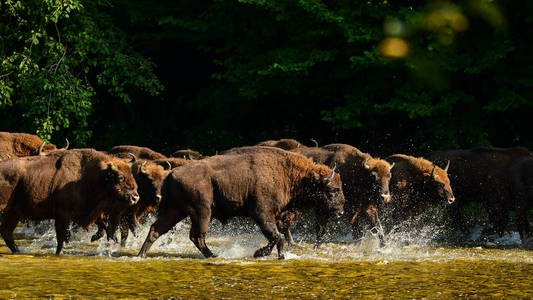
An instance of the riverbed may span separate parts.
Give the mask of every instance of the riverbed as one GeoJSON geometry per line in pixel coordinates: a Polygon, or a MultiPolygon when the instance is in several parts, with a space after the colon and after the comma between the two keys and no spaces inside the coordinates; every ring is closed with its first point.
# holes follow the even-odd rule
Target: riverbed
{"type": "Polygon", "coordinates": [[[513,233],[507,238],[511,241],[504,247],[453,247],[440,245],[434,238],[441,229],[430,226],[389,235],[385,246],[380,248],[376,237],[369,233],[360,240],[353,241],[349,232],[328,235],[324,244],[317,250],[313,249],[313,237],[310,230],[296,228],[294,232],[296,244],[288,248],[285,260],[278,260],[275,251],[271,256],[259,259],[253,258],[253,251],[267,243],[256,227],[248,221],[238,220],[228,227],[215,223],[206,241],[218,258],[204,259],[188,238],[189,223],[185,222],[179,224],[170,232],[159,239],[150,250],[146,259],[136,258],[149,226],[145,225],[135,236],[129,238],[126,247],[120,248],[117,244],[103,240],[91,244],[90,237],[94,231],[73,230],[72,241],[65,247],[65,255],[55,256],[55,238],[52,223],[44,223],[37,226],[18,226],[16,239],[24,254],[11,255],[1,240],[0,249],[0,299],[36,297],[62,299],[156,298],[160,299],[197,297],[206,298],[391,298],[448,298],[452,297],[483,298],[533,298],[533,251],[512,245],[513,233]]]}

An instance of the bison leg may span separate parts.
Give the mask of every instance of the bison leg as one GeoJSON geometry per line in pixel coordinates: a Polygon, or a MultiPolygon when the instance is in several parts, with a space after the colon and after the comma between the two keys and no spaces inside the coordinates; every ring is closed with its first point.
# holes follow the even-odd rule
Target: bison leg
{"type": "Polygon", "coordinates": [[[106,232],[106,227],[109,225],[102,219],[101,219],[97,221],[97,225],[98,227],[97,231],[91,238],[91,242],[98,240],[103,237],[103,236],[106,232]]]}
{"type": "Polygon", "coordinates": [[[121,220],[123,221],[120,224],[121,242],[121,247],[125,247],[126,246],[126,242],[129,234],[129,227],[126,221],[125,220],[121,220]]]}
{"type": "Polygon", "coordinates": [[[55,221],[56,238],[57,240],[56,255],[60,255],[62,254],[63,246],[64,242],[68,240],[68,226],[69,222],[65,219],[61,218],[56,218],[55,221]]]}
{"type": "Polygon", "coordinates": [[[316,226],[316,239],[314,247],[314,249],[318,249],[322,243],[322,239],[326,231],[327,225],[328,217],[317,213],[316,226]]]}
{"type": "Polygon", "coordinates": [[[191,215],[191,223],[190,236],[189,234],[190,239],[206,258],[216,257],[206,245],[205,240],[207,233],[209,229],[211,218],[211,212],[207,209],[200,211],[200,217],[195,215],[191,215]]]}
{"type": "Polygon", "coordinates": [[[178,211],[174,209],[166,209],[164,215],[159,215],[158,218],[151,227],[147,237],[138,255],[140,257],[146,257],[146,253],[157,239],[162,235],[166,233],[176,224],[182,220],[187,216],[185,213],[178,211]]]}
{"type": "Polygon", "coordinates": [[[379,215],[377,209],[374,205],[370,205],[366,210],[366,213],[371,224],[371,226],[377,230],[380,248],[381,247],[385,246],[383,228],[379,219],[379,215]]]}
{"type": "Polygon", "coordinates": [[[254,253],[254,257],[261,257],[270,255],[274,246],[277,245],[278,251],[278,259],[284,259],[284,255],[283,251],[285,243],[285,239],[282,236],[278,229],[274,220],[270,220],[258,217],[256,220],[262,232],[268,240],[270,242],[266,246],[259,249],[254,253]]]}
{"type": "Polygon", "coordinates": [[[288,245],[291,246],[295,244],[295,242],[293,238],[292,234],[289,227],[287,226],[286,228],[282,228],[281,232],[284,234],[286,240],[288,245]]]}
{"type": "Polygon", "coordinates": [[[4,215],[3,221],[0,227],[0,231],[1,235],[9,249],[10,249],[12,253],[18,253],[19,250],[14,241],[13,232],[17,225],[21,217],[19,213],[13,212],[6,212],[4,215]]]}

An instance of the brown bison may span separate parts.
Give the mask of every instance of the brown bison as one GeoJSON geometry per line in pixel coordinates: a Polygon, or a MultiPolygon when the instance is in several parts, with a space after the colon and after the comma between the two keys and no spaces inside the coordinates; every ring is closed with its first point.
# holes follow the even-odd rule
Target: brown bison
{"type": "Polygon", "coordinates": [[[19,158],[0,162],[0,211],[4,211],[4,219],[0,227],[0,232],[6,244],[14,254],[19,250],[14,242],[13,231],[22,217],[32,220],[54,219],[57,239],[56,255],[62,253],[63,244],[68,238],[68,226],[72,220],[81,227],[87,228],[102,214],[110,214],[111,230],[116,230],[121,212],[138,201],[137,186],[131,172],[131,166],[121,160],[91,149],[78,149],[66,151],[56,151],[46,156],[19,158]]]}
{"type": "Polygon", "coordinates": [[[416,215],[421,213],[427,209],[430,205],[451,205],[455,200],[454,194],[451,187],[447,172],[447,167],[442,169],[426,159],[400,154],[394,154],[385,159],[395,165],[391,172],[390,188],[392,197],[390,203],[385,210],[390,219],[388,220],[394,223],[411,218],[416,215]]]}
{"type": "Polygon", "coordinates": [[[116,157],[129,160],[131,158],[130,153],[136,156],[137,158],[142,159],[152,160],[159,159],[166,159],[166,156],[151,149],[146,147],[135,146],[129,145],[120,145],[112,147],[107,153],[116,157]]]}
{"type": "Polygon", "coordinates": [[[516,226],[521,238],[522,244],[526,244],[527,240],[531,234],[528,217],[528,211],[533,208],[533,156],[529,155],[518,159],[513,162],[510,168],[509,174],[510,178],[510,189],[512,201],[511,200],[512,206],[516,211],[517,215],[516,226]]]}
{"type": "MultiPolygon", "coordinates": [[[[378,206],[389,201],[391,197],[389,190],[389,181],[391,177],[391,169],[393,166],[386,161],[378,158],[373,158],[370,154],[361,152],[360,150],[352,146],[344,144],[331,144],[319,148],[315,147],[297,149],[291,150],[313,159],[315,162],[331,166],[336,165],[343,183],[343,190],[346,200],[345,209],[346,215],[352,218],[354,239],[360,237],[362,233],[361,223],[361,219],[366,219],[372,227],[380,228],[378,212],[378,206]]],[[[315,247],[319,246],[321,242],[321,237],[324,232],[325,224],[317,223],[317,239],[315,247]]],[[[378,231],[381,243],[383,243],[383,236],[381,231],[378,231]]],[[[286,236],[290,239],[290,231],[288,231],[286,236]]]]}
{"type": "Polygon", "coordinates": [[[295,139],[281,139],[279,140],[269,140],[258,143],[256,146],[266,146],[280,148],[285,150],[289,150],[307,147],[295,139]]]}
{"type": "Polygon", "coordinates": [[[178,150],[173,153],[172,156],[172,157],[181,158],[192,160],[196,160],[203,159],[204,157],[200,152],[189,149],[181,149],[183,150],[178,150]]]}
{"type": "MultiPolygon", "coordinates": [[[[164,179],[168,174],[173,165],[169,161],[176,160],[172,158],[160,161],[156,160],[142,160],[136,161],[134,156],[132,167],[132,172],[138,187],[138,191],[140,199],[136,204],[128,208],[124,213],[120,224],[121,240],[121,246],[125,246],[126,241],[130,230],[135,234],[136,229],[141,219],[147,214],[156,212],[161,199],[161,188],[164,179]]],[[[91,241],[99,240],[106,232],[108,224],[105,218],[97,221],[98,231],[91,237],[91,241]]],[[[108,236],[108,239],[115,239],[115,236],[108,236]]],[[[188,159],[183,161],[191,162],[188,159]]]]}
{"type": "Polygon", "coordinates": [[[463,218],[460,211],[463,206],[471,201],[481,203],[486,209],[493,231],[502,236],[508,223],[508,216],[510,207],[509,182],[509,168],[515,160],[529,154],[529,150],[520,146],[514,148],[480,148],[468,150],[451,150],[430,152],[427,158],[439,165],[444,166],[449,160],[451,163],[448,172],[457,199],[451,210],[451,218],[457,228],[467,231],[466,222],[463,218]]]}
{"type": "MultiPolygon", "coordinates": [[[[53,144],[46,144],[42,139],[35,135],[24,133],[20,133],[0,132],[0,160],[5,159],[37,155],[43,154],[58,150],[56,146],[53,144]]],[[[67,145],[63,148],[59,150],[66,150],[68,147],[68,140],[66,140],[67,145]]]]}
{"type": "Polygon", "coordinates": [[[268,241],[268,245],[254,252],[255,257],[265,256],[270,254],[275,245],[278,250],[278,258],[284,259],[283,249],[285,241],[277,227],[277,222],[283,212],[289,210],[300,210],[315,207],[325,214],[337,216],[343,213],[344,198],[340,176],[324,165],[315,164],[307,158],[301,155],[270,147],[245,147],[236,152],[214,156],[173,169],[165,181],[163,187],[163,197],[156,222],[151,226],[150,231],[138,255],[144,257],[151,246],[158,238],[187,216],[191,219],[190,239],[206,258],[214,256],[204,241],[213,217],[224,223],[234,216],[249,216],[255,220],[268,241]]]}

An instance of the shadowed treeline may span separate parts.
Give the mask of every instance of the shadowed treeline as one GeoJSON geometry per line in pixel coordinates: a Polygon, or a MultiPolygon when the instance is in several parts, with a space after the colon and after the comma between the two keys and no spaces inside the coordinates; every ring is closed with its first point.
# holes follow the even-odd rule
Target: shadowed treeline
{"type": "Polygon", "coordinates": [[[23,1],[19,6],[1,0],[0,25],[0,127],[5,131],[35,133],[59,145],[67,136],[75,148],[88,145],[102,150],[121,144],[143,145],[168,155],[179,148],[197,149],[208,155],[234,146],[254,144],[261,140],[293,137],[310,145],[312,136],[322,145],[334,142],[348,143],[380,156],[396,153],[422,154],[432,149],[463,148],[487,145],[504,147],[518,145],[533,147],[528,122],[532,111],[531,88],[531,19],[526,15],[533,5],[526,1],[515,2],[469,0],[458,3],[443,1],[416,2],[342,1],[194,1],[118,1],[110,3],[77,0],[64,2],[23,1]]]}

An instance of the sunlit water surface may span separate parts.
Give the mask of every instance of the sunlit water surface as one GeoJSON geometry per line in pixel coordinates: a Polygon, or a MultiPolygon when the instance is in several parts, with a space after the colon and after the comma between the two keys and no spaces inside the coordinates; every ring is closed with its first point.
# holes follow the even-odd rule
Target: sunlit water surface
{"type": "MultiPolygon", "coordinates": [[[[152,248],[147,259],[138,259],[136,255],[148,231],[148,224],[141,229],[136,237],[130,236],[126,247],[121,249],[116,244],[103,241],[90,243],[90,237],[95,230],[88,232],[73,229],[73,236],[63,256],[55,257],[55,236],[52,223],[46,222],[33,227],[21,226],[16,231],[17,242],[24,254],[12,255],[0,240],[0,299],[35,297],[62,299],[83,298],[156,298],[160,299],[193,297],[212,298],[272,298],[289,297],[312,298],[359,298],[363,297],[426,298],[466,297],[471,298],[500,298],[504,297],[533,298],[533,251],[512,247],[506,250],[482,247],[460,248],[443,247],[435,238],[442,229],[435,226],[423,226],[416,230],[398,231],[387,236],[388,241],[385,247],[380,248],[375,237],[370,232],[362,240],[354,241],[348,231],[334,227],[319,250],[314,250],[312,230],[306,225],[295,226],[294,234],[297,244],[287,249],[286,260],[279,261],[275,252],[270,256],[260,259],[253,258],[254,251],[267,243],[256,226],[245,220],[239,219],[224,227],[215,221],[206,241],[218,258],[204,259],[188,238],[189,223],[185,222],[179,224],[170,232],[159,239],[152,248]]],[[[515,233],[493,242],[502,245],[517,243],[515,233]]]]}

